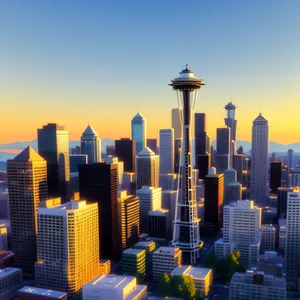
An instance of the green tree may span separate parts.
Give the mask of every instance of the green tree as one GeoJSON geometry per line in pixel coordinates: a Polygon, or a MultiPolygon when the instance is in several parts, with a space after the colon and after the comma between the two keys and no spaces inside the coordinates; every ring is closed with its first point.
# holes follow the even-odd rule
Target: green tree
{"type": "Polygon", "coordinates": [[[172,275],[165,273],[163,273],[158,283],[157,291],[157,295],[162,297],[171,296],[172,294],[172,275]]]}

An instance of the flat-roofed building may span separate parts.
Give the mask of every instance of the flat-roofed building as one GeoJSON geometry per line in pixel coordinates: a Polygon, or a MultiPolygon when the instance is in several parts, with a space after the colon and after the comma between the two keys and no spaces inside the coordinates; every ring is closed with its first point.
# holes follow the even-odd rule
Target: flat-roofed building
{"type": "Polygon", "coordinates": [[[22,287],[23,277],[22,270],[18,268],[7,268],[0,270],[0,299],[3,300],[9,300],[14,299],[17,295],[18,290],[22,287]]]}
{"type": "Polygon", "coordinates": [[[167,273],[171,274],[173,270],[177,267],[182,265],[182,252],[179,248],[175,247],[160,247],[154,252],[153,257],[153,280],[158,281],[163,273],[167,273]]]}
{"type": "Polygon", "coordinates": [[[263,224],[261,228],[261,242],[260,249],[263,251],[275,251],[276,232],[276,228],[274,225],[270,224],[263,224]]]}
{"type": "Polygon", "coordinates": [[[123,274],[135,276],[140,280],[144,279],[146,275],[146,251],[142,249],[138,249],[130,248],[122,252],[121,261],[122,270],[123,274]]]}
{"type": "Polygon", "coordinates": [[[83,300],[134,300],[147,299],[146,295],[147,293],[147,286],[141,285],[137,285],[135,277],[129,276],[124,276],[111,274],[109,275],[103,275],[96,278],[91,281],[83,286],[82,297],[83,300]]]}
{"type": "Polygon", "coordinates": [[[188,265],[184,265],[182,266],[176,267],[171,274],[175,276],[180,276],[182,275],[187,276],[191,276],[193,279],[195,283],[196,289],[203,293],[207,296],[209,292],[211,284],[212,284],[213,280],[213,274],[212,269],[208,268],[192,267],[194,266],[188,265]]]}
{"type": "Polygon", "coordinates": [[[67,295],[66,293],[54,290],[45,289],[27,286],[22,287],[18,292],[19,300],[67,300],[67,295]]]}
{"type": "Polygon", "coordinates": [[[263,300],[267,299],[270,300],[286,300],[286,279],[281,277],[276,277],[271,275],[267,275],[263,272],[249,271],[245,272],[247,273],[240,273],[236,272],[233,276],[230,283],[230,290],[229,299],[234,300],[250,300],[248,299],[263,300]]]}

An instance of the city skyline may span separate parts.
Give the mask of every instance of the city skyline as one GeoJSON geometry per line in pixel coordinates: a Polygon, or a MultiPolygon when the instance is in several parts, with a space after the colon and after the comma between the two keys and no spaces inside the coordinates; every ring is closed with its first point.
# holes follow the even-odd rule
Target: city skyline
{"type": "Polygon", "coordinates": [[[117,139],[121,137],[130,137],[130,119],[139,111],[147,118],[148,137],[158,137],[158,129],[171,127],[171,107],[175,107],[167,85],[171,74],[177,75],[178,68],[183,68],[186,62],[207,83],[200,96],[201,104],[196,106],[196,112],[205,112],[207,116],[207,132],[214,140],[217,127],[223,127],[224,105],[232,100],[238,108],[236,117],[239,122],[237,134],[240,140],[251,141],[251,126],[253,118],[262,111],[270,123],[270,140],[287,144],[299,141],[296,129],[300,124],[297,112],[300,107],[298,86],[300,65],[299,55],[300,41],[296,37],[300,24],[298,14],[300,3],[296,1],[285,2],[271,1],[244,3],[233,1],[215,4],[211,3],[194,2],[193,7],[175,1],[172,5],[160,2],[157,10],[157,0],[147,4],[132,1],[134,5],[90,2],[65,2],[55,6],[49,1],[29,1],[32,5],[19,1],[0,3],[0,25],[6,30],[3,36],[3,46],[0,50],[1,76],[0,86],[2,91],[0,97],[3,125],[0,134],[0,143],[32,140],[36,138],[36,130],[46,122],[55,122],[63,125],[69,130],[70,140],[78,139],[89,121],[102,138],[117,139]],[[191,43],[189,48],[180,48],[183,33],[191,43]],[[181,22],[181,16],[186,17],[187,22],[181,22]],[[277,121],[279,108],[281,122],[277,121]],[[117,77],[118,88],[114,85],[117,77]],[[112,118],[119,121],[111,123],[112,118]]]}

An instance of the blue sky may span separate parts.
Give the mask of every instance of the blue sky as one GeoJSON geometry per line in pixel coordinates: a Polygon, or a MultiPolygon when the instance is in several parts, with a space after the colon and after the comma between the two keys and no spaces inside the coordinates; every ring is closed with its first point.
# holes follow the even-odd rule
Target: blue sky
{"type": "Polygon", "coordinates": [[[223,126],[223,106],[232,98],[238,107],[237,114],[239,121],[238,135],[243,139],[250,139],[250,128],[255,117],[261,110],[270,122],[271,136],[275,141],[291,142],[299,140],[296,129],[300,124],[298,114],[300,107],[298,83],[300,79],[300,0],[232,1],[80,1],[48,0],[24,1],[0,1],[0,29],[1,44],[0,51],[0,100],[3,123],[11,128],[9,132],[0,130],[0,142],[35,138],[37,128],[47,122],[58,122],[68,127],[72,139],[80,135],[89,120],[102,137],[112,137],[129,136],[129,125],[131,117],[139,110],[147,117],[149,137],[155,136],[159,128],[170,127],[170,109],[176,105],[175,95],[167,85],[187,63],[196,75],[204,79],[206,85],[199,96],[197,110],[207,112],[210,135],[214,137],[216,126],[223,126]],[[277,124],[278,113],[285,114],[284,125],[277,124]]]}

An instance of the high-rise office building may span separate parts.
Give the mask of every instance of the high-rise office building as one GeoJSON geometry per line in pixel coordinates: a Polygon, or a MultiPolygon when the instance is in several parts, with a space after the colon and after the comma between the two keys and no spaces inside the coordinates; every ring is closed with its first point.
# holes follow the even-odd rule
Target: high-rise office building
{"type": "Polygon", "coordinates": [[[69,192],[70,171],[69,156],[69,143],[68,132],[63,126],[59,126],[58,124],[49,123],[41,128],[43,129],[38,129],[38,151],[41,156],[47,161],[47,173],[48,193],[50,197],[62,197],[64,201],[68,201],[70,197],[69,192]]]}
{"type": "Polygon", "coordinates": [[[223,207],[223,238],[218,240],[215,244],[215,252],[218,259],[225,257],[231,252],[229,251],[239,250],[241,255],[240,260],[241,264],[245,267],[256,265],[259,256],[262,210],[256,206],[254,206],[254,201],[244,200],[239,200],[235,203],[232,203],[223,207]]]}
{"type": "Polygon", "coordinates": [[[72,154],[74,155],[69,155],[70,165],[70,173],[79,172],[79,165],[82,164],[86,164],[88,163],[87,156],[86,154],[72,154]]]}
{"type": "Polygon", "coordinates": [[[296,187],[300,187],[300,168],[296,168],[292,169],[290,173],[291,175],[291,184],[289,184],[289,186],[296,187]]]}
{"type": "Polygon", "coordinates": [[[243,168],[244,164],[244,155],[242,154],[234,154],[232,157],[232,168],[236,170],[237,174],[237,182],[242,183],[243,168]]]}
{"type": "Polygon", "coordinates": [[[136,184],[135,173],[126,172],[125,171],[123,175],[122,190],[126,190],[128,195],[130,195],[135,194],[136,190],[136,184]]]}
{"type": "Polygon", "coordinates": [[[116,155],[116,150],[115,145],[107,145],[106,148],[106,156],[111,156],[115,157],[116,155]]]}
{"type": "Polygon", "coordinates": [[[286,238],[285,259],[285,263],[287,279],[293,281],[298,281],[300,274],[300,220],[299,216],[300,210],[300,192],[288,192],[287,209],[287,231],[286,238]]]}
{"type": "Polygon", "coordinates": [[[180,179],[180,183],[176,205],[175,217],[173,231],[173,237],[172,242],[173,246],[178,247],[183,251],[186,261],[193,264],[199,256],[199,245],[201,245],[199,227],[199,220],[197,214],[197,208],[195,188],[193,183],[192,172],[193,167],[192,162],[193,153],[192,140],[194,135],[193,128],[193,108],[195,104],[197,91],[201,89],[203,82],[202,80],[194,76],[194,73],[186,67],[186,69],[181,71],[179,77],[171,81],[170,86],[178,93],[179,99],[178,103],[180,108],[182,108],[182,122],[181,120],[182,132],[181,154],[179,169],[180,179]]]}
{"type": "Polygon", "coordinates": [[[277,193],[277,218],[287,218],[287,209],[288,193],[291,192],[299,192],[299,189],[295,187],[279,187],[277,193]]]}
{"type": "Polygon", "coordinates": [[[142,115],[139,113],[137,113],[133,118],[131,122],[131,128],[132,140],[135,140],[136,142],[136,152],[137,154],[143,150],[146,146],[146,120],[143,115],[142,115]]]}
{"type": "Polygon", "coordinates": [[[1,270],[0,271],[0,298],[1,300],[5,300],[16,299],[18,294],[18,290],[23,286],[23,277],[22,270],[18,268],[5,268],[1,270]]]}
{"type": "Polygon", "coordinates": [[[294,166],[294,151],[291,149],[290,148],[287,152],[287,165],[290,170],[293,168],[294,168],[295,164],[294,166]]]}
{"type": "Polygon", "coordinates": [[[160,174],[163,174],[174,173],[174,130],[172,129],[161,129],[159,132],[159,147],[160,167],[160,174]]]}
{"type": "Polygon", "coordinates": [[[54,289],[66,292],[71,296],[75,294],[88,282],[100,274],[99,251],[98,207],[97,203],[87,204],[86,201],[72,201],[58,206],[39,207],[38,212],[37,256],[37,261],[35,267],[35,275],[36,285],[43,288],[54,289]]]}
{"type": "Polygon", "coordinates": [[[171,233],[173,233],[173,223],[175,218],[176,202],[177,194],[177,190],[167,190],[162,192],[162,208],[168,210],[169,212],[169,217],[170,223],[171,233]]]}
{"type": "Polygon", "coordinates": [[[160,187],[161,187],[163,191],[170,190],[177,190],[178,186],[178,181],[179,177],[178,174],[172,173],[168,173],[170,174],[160,174],[160,187]]]}
{"type": "Polygon", "coordinates": [[[182,137],[182,128],[181,123],[182,113],[182,109],[180,108],[174,108],[172,109],[171,120],[171,125],[174,130],[174,138],[177,139],[181,139],[182,137]]]}
{"type": "Polygon", "coordinates": [[[131,140],[128,138],[121,138],[120,140],[116,140],[115,143],[115,148],[116,156],[117,156],[119,160],[124,162],[124,171],[127,172],[134,173],[135,171],[136,151],[136,142],[135,140],[131,140]]]}
{"type": "Polygon", "coordinates": [[[241,184],[237,182],[237,173],[235,169],[226,169],[224,172],[224,205],[226,205],[233,201],[241,200],[242,194],[242,188],[241,184]]]}
{"type": "Polygon", "coordinates": [[[15,266],[22,268],[24,273],[32,274],[34,271],[34,264],[36,260],[36,244],[37,222],[37,211],[39,203],[47,199],[47,173],[46,162],[32,147],[28,147],[11,160],[8,160],[7,165],[8,186],[10,206],[11,235],[12,249],[14,255],[14,260],[15,266]]]}
{"type": "Polygon", "coordinates": [[[269,194],[268,179],[268,150],[269,134],[269,130],[268,121],[260,114],[253,122],[252,131],[251,170],[251,184],[250,197],[255,201],[256,205],[263,206],[267,204],[267,198],[269,194]]]}
{"type": "Polygon", "coordinates": [[[261,228],[261,241],[260,250],[263,251],[275,251],[276,230],[276,228],[274,225],[270,224],[263,224],[261,228]]]}
{"type": "Polygon", "coordinates": [[[112,164],[117,165],[117,169],[118,177],[117,182],[118,186],[118,190],[121,190],[122,186],[124,171],[124,164],[121,160],[120,162],[117,157],[110,156],[106,156],[105,161],[106,164],[112,164]]]}
{"type": "Polygon", "coordinates": [[[131,275],[136,277],[141,281],[145,278],[146,274],[146,251],[142,249],[138,249],[130,248],[122,252],[121,260],[122,272],[122,273],[126,275],[131,275]]]}
{"type": "Polygon", "coordinates": [[[279,187],[281,187],[282,169],[282,162],[271,162],[270,167],[270,189],[271,193],[277,193],[279,187]]]}
{"type": "Polygon", "coordinates": [[[94,163],[101,162],[101,141],[97,133],[92,127],[91,125],[88,125],[81,137],[81,152],[82,154],[86,154],[88,157],[88,162],[89,164],[94,163]]]}
{"type": "Polygon", "coordinates": [[[157,155],[152,151],[148,148],[145,148],[144,150],[139,153],[136,157],[136,189],[139,189],[143,187],[141,186],[146,186],[159,187],[159,156],[157,155]]]}
{"type": "Polygon", "coordinates": [[[204,217],[205,227],[208,231],[213,233],[217,232],[221,229],[222,225],[222,211],[224,196],[224,174],[216,174],[213,167],[209,172],[209,173],[205,178],[205,202],[204,200],[205,212],[204,217]]]}
{"type": "Polygon", "coordinates": [[[138,242],[139,235],[140,231],[140,211],[139,198],[134,195],[127,195],[126,191],[122,191],[120,196],[118,199],[118,230],[121,241],[121,247],[122,251],[132,246],[138,242]]]}
{"type": "Polygon", "coordinates": [[[8,193],[7,191],[0,191],[0,220],[9,220],[10,218],[9,200],[8,193]]]}
{"type": "Polygon", "coordinates": [[[157,143],[157,139],[153,138],[147,138],[146,145],[149,149],[151,149],[156,155],[157,153],[158,147],[157,143]]]}
{"type": "Polygon", "coordinates": [[[230,283],[229,295],[229,299],[234,300],[249,300],[247,299],[264,300],[266,299],[271,300],[286,300],[286,279],[281,277],[277,277],[270,275],[265,274],[262,272],[249,270],[245,273],[236,272],[233,276],[230,283]]]}
{"type": "Polygon", "coordinates": [[[216,165],[217,173],[222,173],[227,169],[229,168],[230,164],[230,144],[231,146],[230,139],[231,135],[230,128],[217,128],[217,142],[216,161],[216,165]]]}
{"type": "Polygon", "coordinates": [[[118,257],[120,253],[120,246],[118,245],[117,228],[117,184],[118,172],[117,165],[113,164],[99,163],[94,164],[82,165],[79,168],[79,183],[80,197],[88,201],[98,202],[99,219],[100,257],[107,258],[118,257]]]}
{"type": "Polygon", "coordinates": [[[169,211],[165,209],[160,209],[153,211],[149,211],[148,215],[149,221],[149,228],[148,232],[150,237],[161,238],[163,238],[167,240],[170,240],[171,233],[170,229],[169,211]]]}
{"type": "Polygon", "coordinates": [[[136,193],[140,201],[140,231],[144,233],[148,232],[149,226],[149,221],[148,212],[154,210],[160,209],[161,208],[162,200],[162,192],[161,188],[156,188],[147,186],[143,186],[142,188],[137,190],[136,193]]]}

